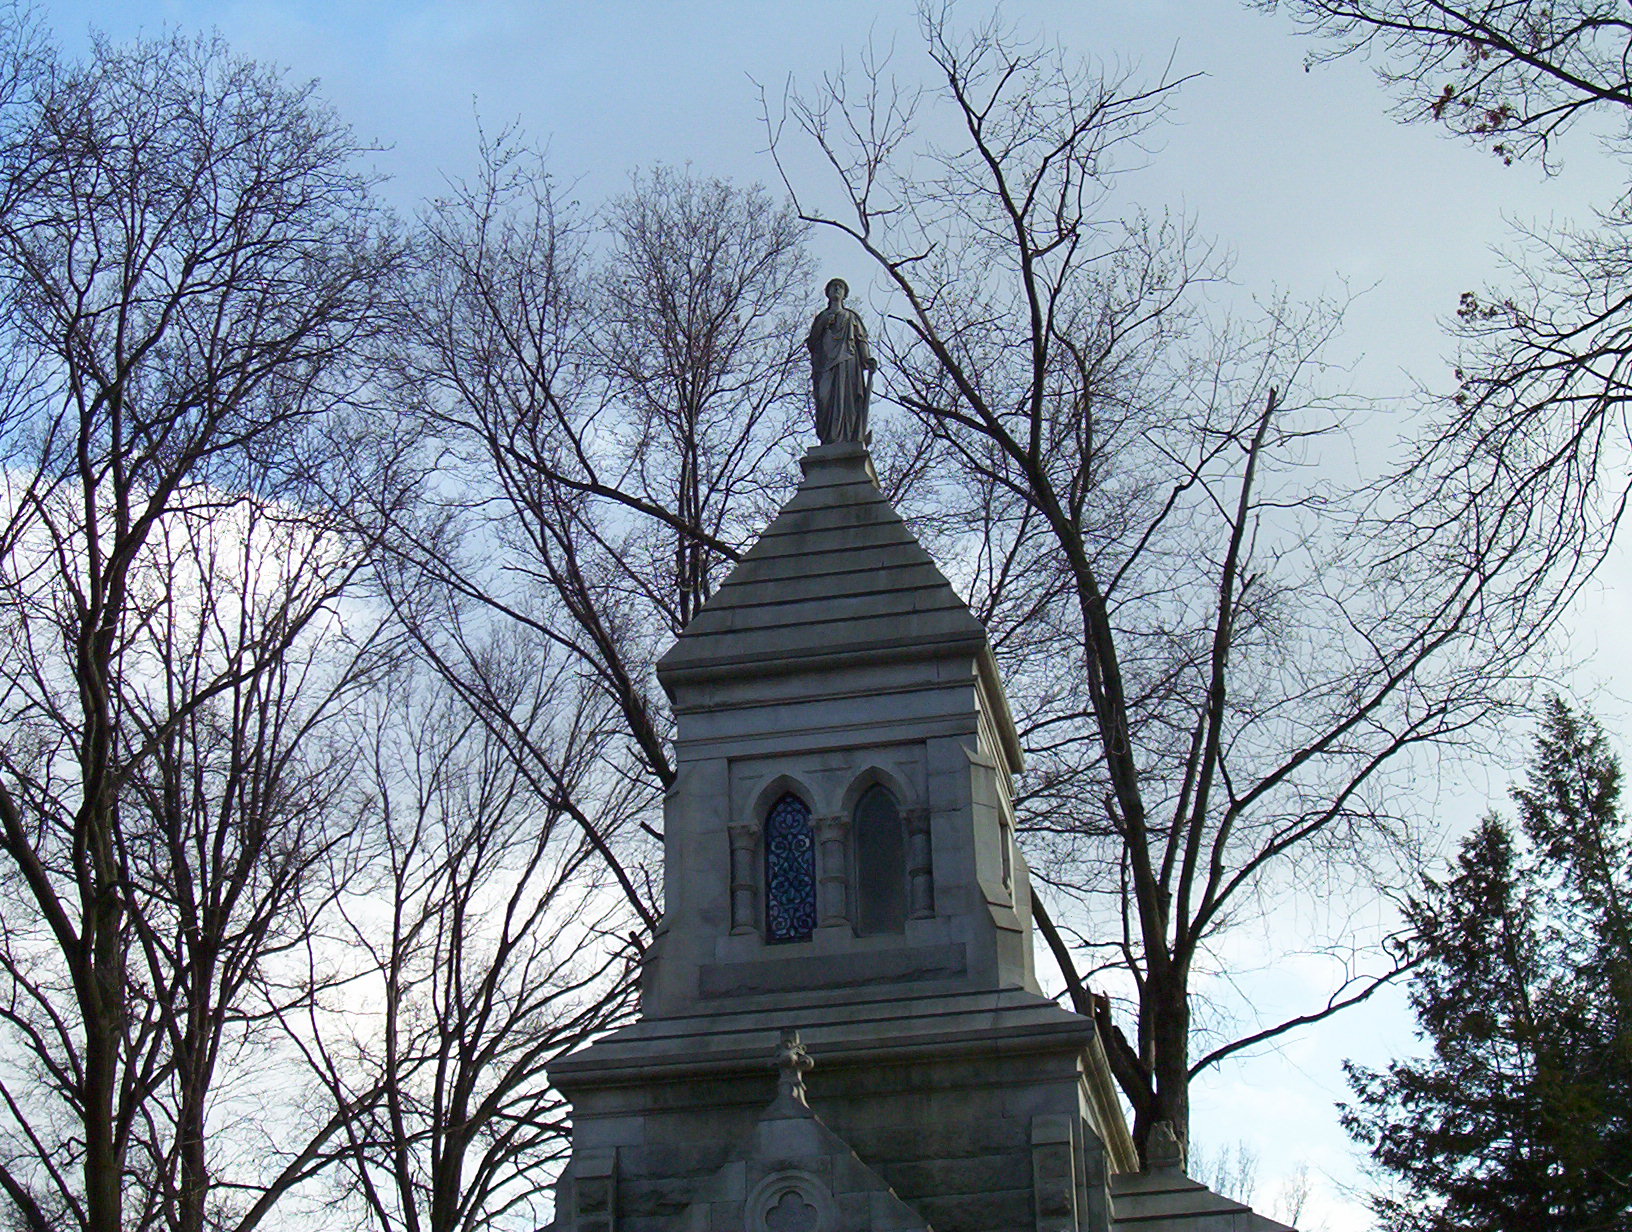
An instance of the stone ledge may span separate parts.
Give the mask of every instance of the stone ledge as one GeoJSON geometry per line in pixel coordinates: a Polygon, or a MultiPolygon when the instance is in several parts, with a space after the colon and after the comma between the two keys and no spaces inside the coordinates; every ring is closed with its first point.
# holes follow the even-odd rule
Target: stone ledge
{"type": "Polygon", "coordinates": [[[767,637],[751,648],[730,644],[703,654],[702,648],[682,641],[659,662],[660,681],[671,691],[677,685],[753,671],[764,674],[818,673],[829,667],[850,667],[864,664],[931,659],[968,658],[990,654],[983,631],[965,612],[970,627],[938,638],[934,629],[917,629],[902,637],[896,621],[879,621],[869,636],[848,644],[810,643],[811,632],[819,633],[821,625],[806,625],[799,638],[789,637],[777,644],[767,637]],[[686,655],[675,653],[684,647],[686,655]]]}
{"type": "Polygon", "coordinates": [[[717,637],[754,631],[807,626],[832,626],[840,630],[851,622],[879,617],[902,618],[922,613],[949,612],[957,615],[959,625],[967,616],[967,608],[944,587],[915,584],[894,588],[782,598],[777,600],[714,605],[698,615],[684,636],[691,638],[717,637]]]}
{"type": "Polygon", "coordinates": [[[669,1018],[646,1018],[550,1065],[550,1077],[564,1092],[581,1087],[680,1081],[766,1069],[766,1052],[782,1028],[797,1023],[808,1044],[828,1065],[942,1061],[967,1056],[1003,1056],[1085,1050],[1096,1032],[1091,1020],[1066,1011],[1046,998],[1017,989],[998,992],[933,992],[925,988],[915,996],[884,996],[818,1004],[793,995],[766,998],[788,1004],[722,1008],[717,1012],[669,1018]]]}

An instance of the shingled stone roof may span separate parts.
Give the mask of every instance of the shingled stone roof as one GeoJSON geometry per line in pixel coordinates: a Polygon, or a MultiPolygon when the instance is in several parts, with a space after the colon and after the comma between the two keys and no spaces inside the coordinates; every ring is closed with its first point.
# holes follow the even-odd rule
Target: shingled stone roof
{"type": "Polygon", "coordinates": [[[1294,1228],[1254,1212],[1250,1207],[1219,1195],[1185,1175],[1179,1167],[1153,1168],[1145,1172],[1114,1174],[1109,1181],[1113,1207],[1112,1232],[1295,1232],[1294,1228]]]}
{"type": "Polygon", "coordinates": [[[724,669],[733,672],[806,670],[838,661],[860,662],[894,658],[990,657],[985,631],[878,488],[864,447],[842,443],[814,447],[801,459],[805,477],[799,489],[658,663],[658,674],[668,682],[724,669]]]}

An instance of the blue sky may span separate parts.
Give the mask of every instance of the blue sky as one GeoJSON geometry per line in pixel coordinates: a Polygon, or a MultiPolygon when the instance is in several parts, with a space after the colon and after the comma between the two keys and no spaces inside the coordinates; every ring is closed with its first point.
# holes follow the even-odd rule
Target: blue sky
{"type": "MultiPolygon", "coordinates": [[[[1223,0],[1034,0],[1008,9],[1023,24],[1048,29],[1073,51],[1154,76],[1202,73],[1179,96],[1173,123],[1156,135],[1148,167],[1130,179],[1129,196],[1149,208],[1185,210],[1235,258],[1235,294],[1361,292],[1337,350],[1356,393],[1395,399],[1418,383],[1443,389],[1451,366],[1441,324],[1462,293],[1494,277],[1509,222],[1588,220],[1592,204],[1609,205],[1625,174],[1582,132],[1568,146],[1562,173],[1550,179],[1385,116],[1386,96],[1363,63],[1304,67],[1311,48],[1284,19],[1223,0]]],[[[236,51],[321,81],[322,92],[363,137],[379,141],[388,195],[404,211],[474,164],[476,116],[490,132],[513,120],[549,148],[556,176],[587,203],[621,189],[632,169],[662,161],[744,181],[775,182],[758,113],[755,80],[778,95],[790,75],[809,84],[872,37],[906,78],[923,73],[910,2],[833,0],[818,5],[717,0],[496,0],[492,3],[121,0],[118,4],[63,0],[41,8],[62,43],[74,49],[94,24],[116,38],[171,29],[219,31],[236,51]]],[[[1304,1161],[1316,1172],[1320,1219],[1336,1232],[1367,1222],[1337,1187],[1358,1177],[1331,1104],[1344,1090],[1338,1064],[1347,1055],[1376,1065],[1411,1041],[1399,998],[1379,1002],[1254,1060],[1224,1067],[1197,1090],[1197,1136],[1219,1151],[1243,1138],[1261,1155],[1259,1198],[1272,1199],[1282,1173],[1304,1161]]],[[[1615,632],[1632,572],[1623,550],[1575,615],[1570,650],[1580,666],[1565,682],[1621,733],[1632,733],[1632,655],[1615,632]]],[[[1505,780],[1497,771],[1456,777],[1434,787],[1448,815],[1470,817],[1503,798],[1505,780]]],[[[1306,963],[1255,976],[1253,995],[1295,1009],[1324,976],[1306,963]]],[[[840,272],[867,297],[861,260],[823,240],[822,278],[840,272]]],[[[1244,960],[1259,943],[1247,934],[1240,941],[1244,960]]]]}

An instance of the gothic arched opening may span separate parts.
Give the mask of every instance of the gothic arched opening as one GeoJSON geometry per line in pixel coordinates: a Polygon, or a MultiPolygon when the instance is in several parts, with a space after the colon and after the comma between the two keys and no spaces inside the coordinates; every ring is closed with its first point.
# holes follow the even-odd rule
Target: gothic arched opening
{"type": "Polygon", "coordinates": [[[852,824],[854,840],[854,872],[856,891],[856,932],[860,935],[903,932],[906,916],[905,837],[901,809],[894,796],[884,787],[875,783],[863,793],[855,805],[852,824]]]}

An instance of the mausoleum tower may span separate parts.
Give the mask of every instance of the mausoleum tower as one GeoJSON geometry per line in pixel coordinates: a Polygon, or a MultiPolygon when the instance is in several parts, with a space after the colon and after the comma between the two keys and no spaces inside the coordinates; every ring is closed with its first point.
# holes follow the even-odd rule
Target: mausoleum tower
{"type": "Polygon", "coordinates": [[[867,453],[859,443],[816,446],[803,458],[804,483],[658,664],[659,676],[674,703],[678,779],[665,808],[665,924],[646,971],[643,1008],[655,1018],[715,1012],[726,1006],[810,1011],[906,995],[1035,990],[1026,869],[1014,846],[1010,782],[1020,767],[1020,747],[984,630],[876,486],[867,453]]]}
{"type": "Polygon", "coordinates": [[[985,631],[879,490],[865,446],[843,439],[808,450],[798,490],[657,666],[675,711],[677,778],[665,802],[665,915],[645,961],[641,1021],[551,1066],[552,1078],[573,1103],[574,1151],[556,1195],[559,1232],[999,1232],[1178,1227],[1137,1195],[1205,1194],[1196,1231],[1276,1227],[1188,1182],[1175,1167],[1168,1181],[1143,1181],[1092,1023],[1042,996],[1034,976],[1030,884],[1013,835],[1012,784],[1021,750],[985,631]]]}

